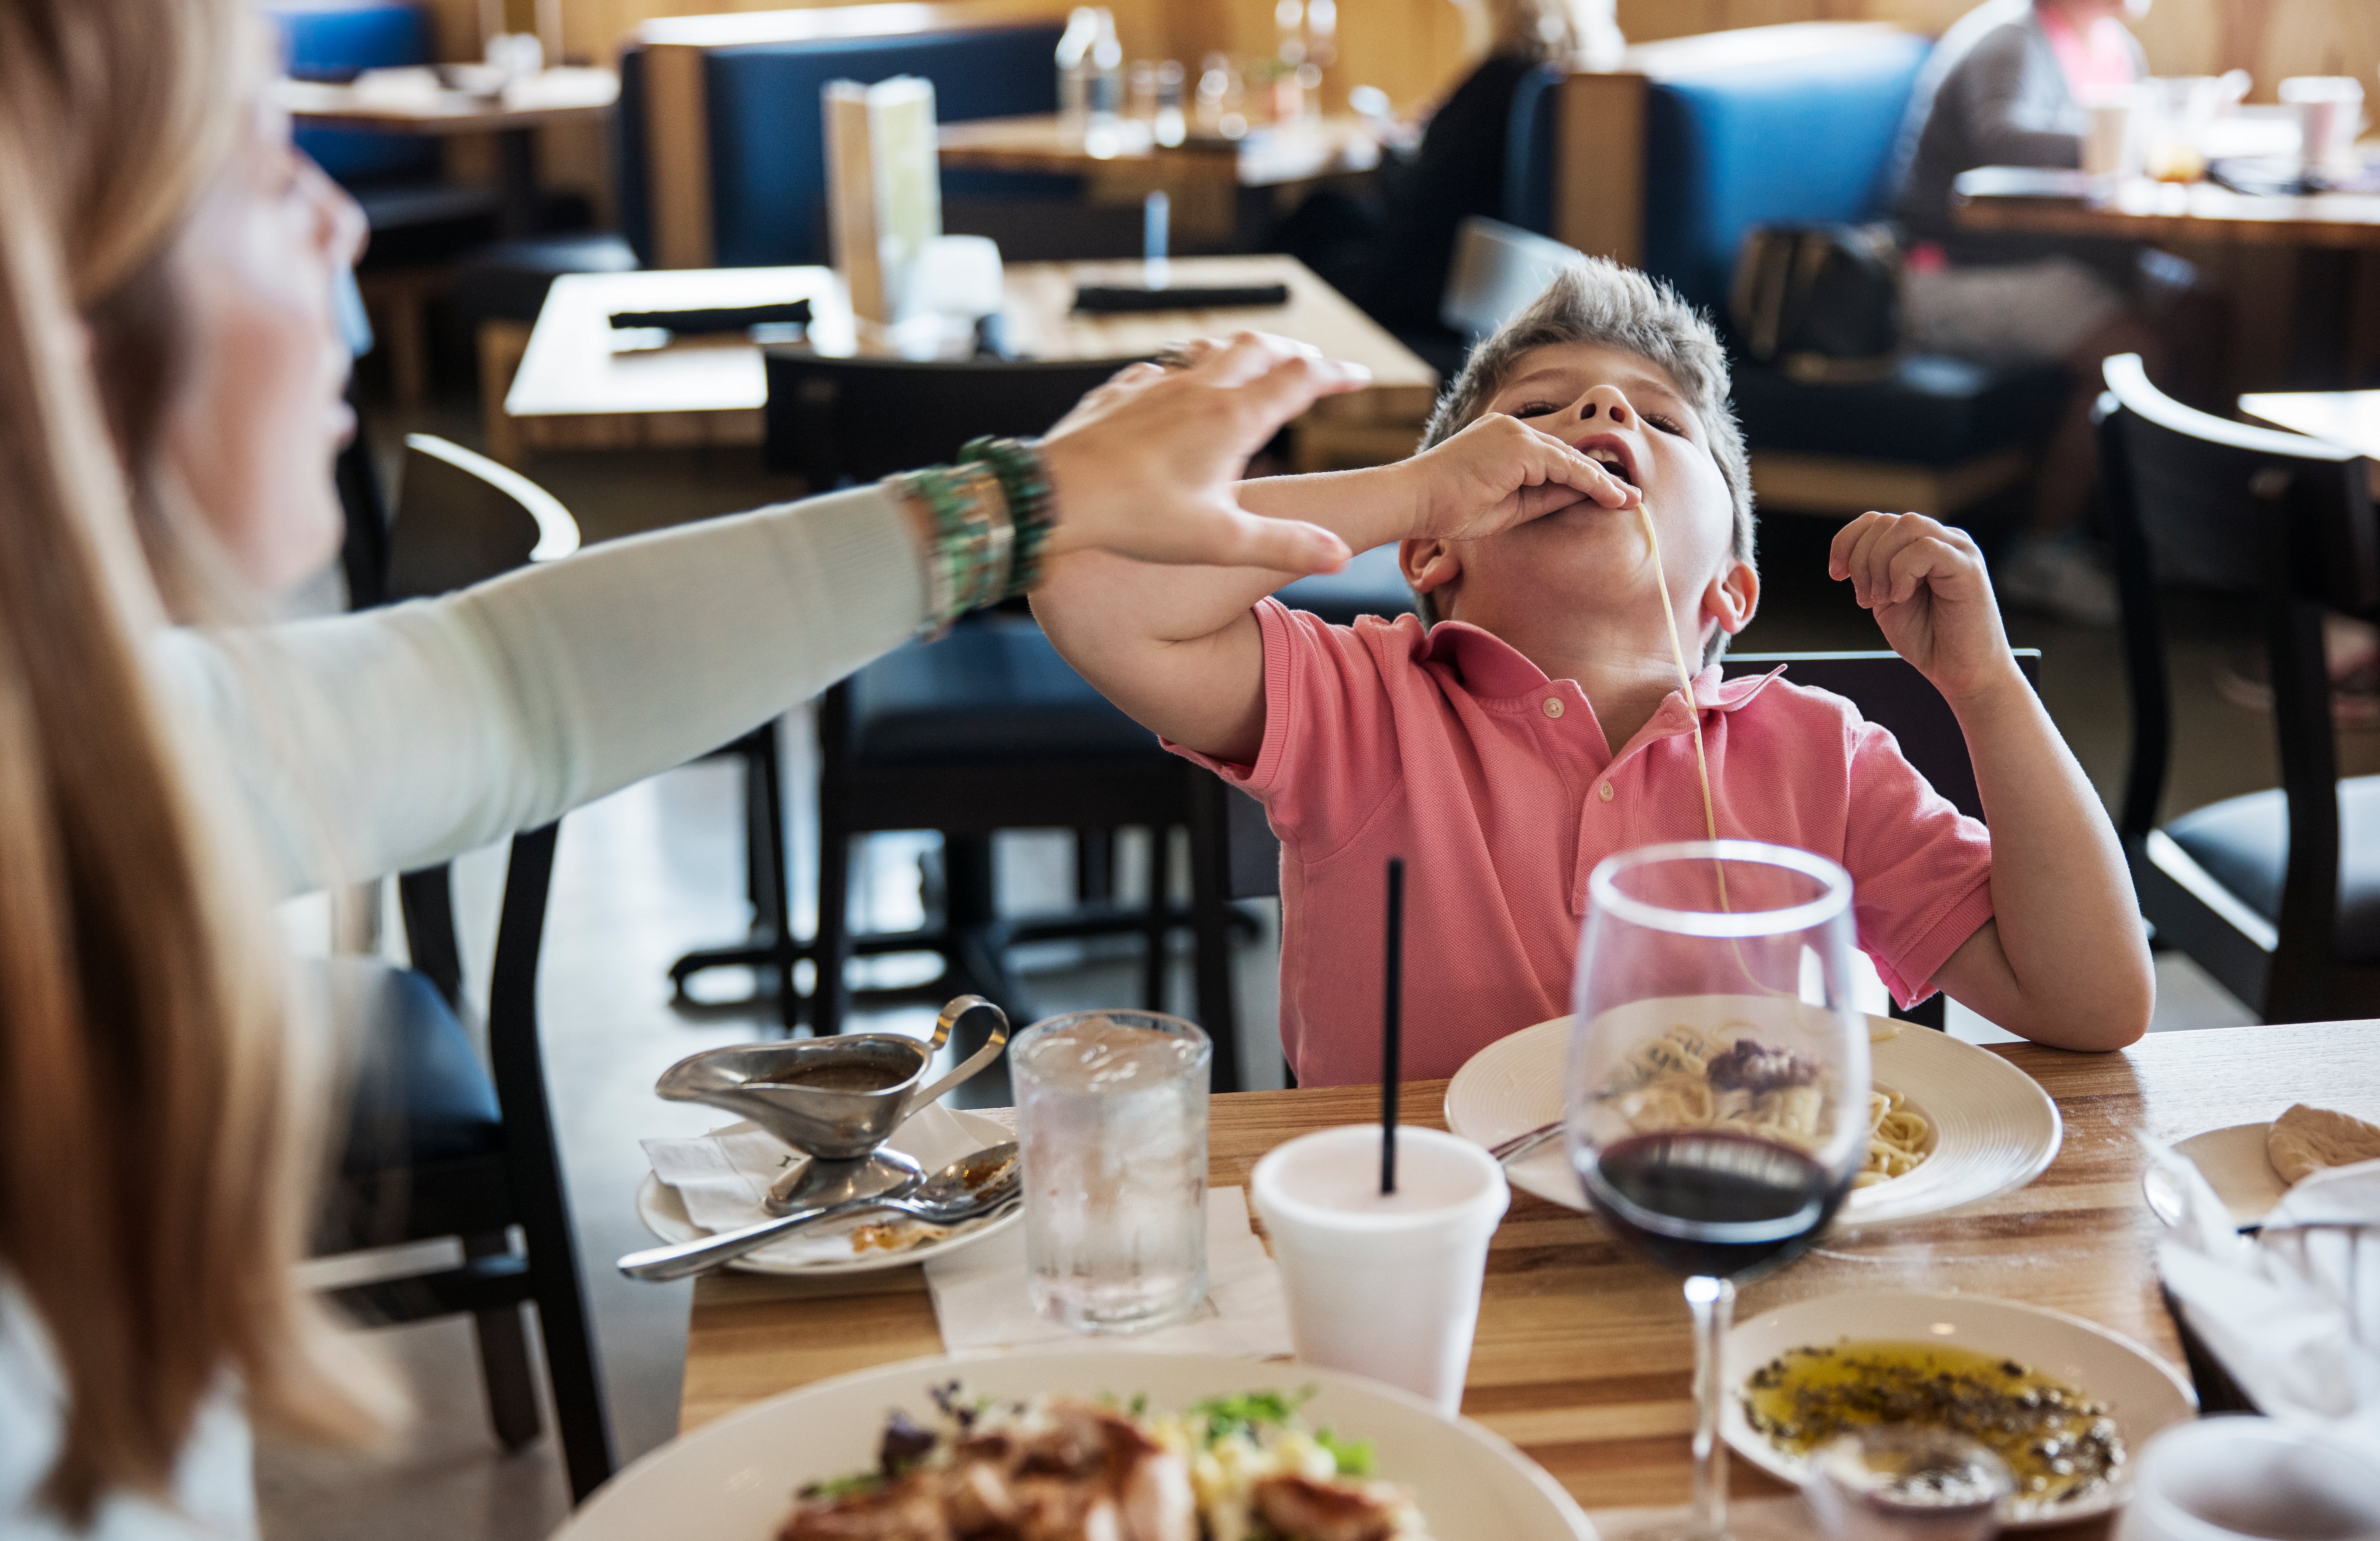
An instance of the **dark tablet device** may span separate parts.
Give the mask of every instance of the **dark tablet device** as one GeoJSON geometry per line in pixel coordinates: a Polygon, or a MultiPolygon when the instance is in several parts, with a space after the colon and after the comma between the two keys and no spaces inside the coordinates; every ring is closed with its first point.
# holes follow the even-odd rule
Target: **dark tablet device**
{"type": "Polygon", "coordinates": [[[613,312],[608,319],[613,329],[662,328],[681,335],[717,334],[741,331],[760,325],[808,324],[812,318],[810,302],[806,299],[736,308],[722,308],[669,310],[613,312]]]}
{"type": "Polygon", "coordinates": [[[1094,313],[1143,312],[1282,306],[1289,301],[1289,290],[1284,284],[1230,286],[1201,286],[1181,285],[1158,288],[1138,286],[1086,285],[1077,288],[1074,309],[1094,313]]]}

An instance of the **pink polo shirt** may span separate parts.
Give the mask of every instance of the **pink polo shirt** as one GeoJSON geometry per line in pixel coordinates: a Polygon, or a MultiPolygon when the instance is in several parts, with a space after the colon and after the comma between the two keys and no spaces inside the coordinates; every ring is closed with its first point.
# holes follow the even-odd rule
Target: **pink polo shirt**
{"type": "MultiPolygon", "coordinates": [[[[1267,599],[1256,608],[1263,635],[1267,722],[1256,765],[1227,765],[1168,744],[1258,797],[1282,843],[1281,1033],[1301,1085],[1378,1080],[1385,859],[1408,859],[1404,1055],[1409,1076],[1445,1077],[1495,1038],[1565,1013],[1591,868],[1611,853],[1706,834],[1687,707],[1680,691],[1615,755],[1577,683],[1552,680],[1512,646],[1476,626],[1447,621],[1426,633],[1413,615],[1339,627],[1267,599]]],[[[1988,832],[1939,795],[1902,757],[1893,738],[1840,697],[1768,675],[1723,683],[1715,666],[1695,681],[1719,832],[1799,847],[1839,860],[1853,877],[1857,941],[1904,1005],[1930,995],[1932,973],[1991,916],[1988,832]]]]}

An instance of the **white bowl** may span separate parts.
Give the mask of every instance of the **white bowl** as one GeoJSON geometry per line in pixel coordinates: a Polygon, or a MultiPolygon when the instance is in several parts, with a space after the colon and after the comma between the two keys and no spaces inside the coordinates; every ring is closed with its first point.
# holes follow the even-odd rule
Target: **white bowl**
{"type": "MultiPolygon", "coordinates": [[[[1782,1451],[1750,1426],[1742,1409],[1742,1384],[1751,1374],[1789,1350],[1853,1341],[1934,1342],[2018,1361],[2079,1389],[2107,1406],[2130,1454],[2138,1452],[2158,1430],[2196,1416],[2197,1397],[2186,1379],[2143,1346],[2076,1317],[2008,1301],[1961,1294],[1879,1292],[1831,1295],[1787,1305],[1739,1325],[1726,1338],[1723,1350],[1721,1430],[1729,1444],[1755,1465],[1787,1482],[1799,1483],[1805,1462],[1782,1451]]],[[[2059,1524],[2107,1512],[2129,1496],[2132,1469],[2128,1461],[2107,1487],[2042,1514],[2011,1521],[2014,1529],[2059,1524]]]]}

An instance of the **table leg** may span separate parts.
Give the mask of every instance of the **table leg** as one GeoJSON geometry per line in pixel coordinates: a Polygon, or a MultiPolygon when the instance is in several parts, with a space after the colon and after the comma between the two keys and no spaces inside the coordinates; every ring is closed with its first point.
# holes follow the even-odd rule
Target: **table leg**
{"type": "Polygon", "coordinates": [[[502,232],[507,238],[517,238],[535,234],[539,212],[539,199],[536,129],[521,127],[496,133],[503,203],[500,217],[502,232]]]}
{"type": "Polygon", "coordinates": [[[2336,390],[2352,388],[2355,382],[2350,377],[2354,344],[2350,321],[2358,265],[2354,251],[2308,249],[2298,256],[2289,366],[2289,390],[2336,390]]]}

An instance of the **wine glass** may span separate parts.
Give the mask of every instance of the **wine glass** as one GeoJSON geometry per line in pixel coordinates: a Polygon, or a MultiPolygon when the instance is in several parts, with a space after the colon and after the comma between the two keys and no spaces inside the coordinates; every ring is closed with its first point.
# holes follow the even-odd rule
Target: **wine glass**
{"type": "Polygon", "coordinates": [[[1851,879],[1837,863],[1796,848],[1726,839],[1657,845],[1610,856],[1594,869],[1573,992],[1574,1024],[1567,1074],[1567,1147],[1594,1210],[1622,1241],[1658,1266],[1683,1276],[1696,1331],[1694,1541],[1725,1537],[1725,1451],[1718,1437],[1720,1352],[1737,1281],[1783,1266],[1815,1244],[1840,1207],[1866,1156],[1870,1076],[1867,1026],[1851,999],[1851,879]]]}

